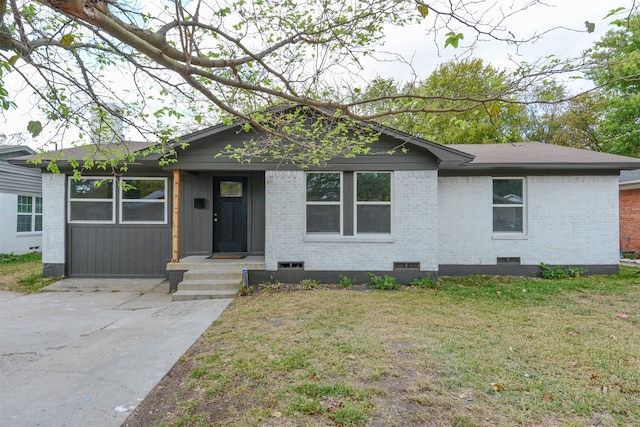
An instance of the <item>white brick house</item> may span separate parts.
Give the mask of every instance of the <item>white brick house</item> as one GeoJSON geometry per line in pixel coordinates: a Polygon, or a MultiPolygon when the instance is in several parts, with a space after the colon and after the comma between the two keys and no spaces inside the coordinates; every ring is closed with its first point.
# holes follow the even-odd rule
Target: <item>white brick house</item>
{"type": "MultiPolygon", "coordinates": [[[[72,181],[69,167],[61,163],[62,175],[45,174],[43,195],[47,216],[44,226],[44,251],[45,273],[81,277],[167,276],[167,264],[179,265],[185,258],[233,255],[263,258],[264,268],[249,274],[250,281],[274,280],[295,281],[307,278],[336,282],[342,274],[366,281],[368,273],[393,275],[406,284],[413,277],[464,274],[540,274],[539,263],[581,267],[591,274],[618,271],[618,178],[620,170],[640,168],[640,159],[537,143],[444,146],[382,127],[375,149],[383,155],[333,159],[326,167],[305,169],[273,162],[240,163],[228,158],[215,156],[227,146],[243,144],[250,135],[238,131],[240,124],[217,126],[180,138],[190,146],[178,155],[178,163],[159,167],[157,156],[140,157],[125,176],[86,175],[82,181],[72,181]],[[125,179],[139,188],[130,194],[119,185],[125,179]],[[389,152],[402,143],[407,152],[389,152]],[[92,186],[97,181],[104,182],[100,188],[92,186]]],[[[181,280],[180,268],[172,268],[172,283],[181,280]]]]}

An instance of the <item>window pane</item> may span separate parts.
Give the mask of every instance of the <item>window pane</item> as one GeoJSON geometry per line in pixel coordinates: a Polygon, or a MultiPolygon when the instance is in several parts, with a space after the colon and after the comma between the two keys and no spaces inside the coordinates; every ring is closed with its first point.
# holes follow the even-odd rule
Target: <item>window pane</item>
{"type": "Polygon", "coordinates": [[[307,173],[307,201],[327,201],[336,202],[340,201],[340,173],[307,173]]]}
{"type": "Polygon", "coordinates": [[[357,173],[357,201],[390,201],[391,179],[391,173],[357,173]]]}
{"type": "Polygon", "coordinates": [[[18,213],[32,213],[32,198],[29,196],[18,196],[18,213]]]}
{"type": "Polygon", "coordinates": [[[36,215],[35,218],[35,226],[34,231],[42,231],[42,215],[36,215]]]}
{"type": "Polygon", "coordinates": [[[165,196],[165,180],[124,180],[123,191],[123,198],[128,200],[143,199],[164,200],[165,196]]]}
{"type": "Polygon", "coordinates": [[[336,233],[340,232],[340,205],[307,205],[307,232],[314,233],[312,232],[336,233]]]}
{"type": "Polygon", "coordinates": [[[113,196],[113,180],[87,179],[81,179],[78,181],[70,180],[70,198],[83,198],[106,199],[111,199],[113,196]]]}
{"type": "Polygon", "coordinates": [[[165,222],[165,207],[164,203],[138,202],[124,202],[122,208],[122,221],[160,222],[165,222]]]}
{"type": "Polygon", "coordinates": [[[221,181],[219,191],[221,197],[243,197],[243,186],[242,182],[230,181],[221,181]]]}
{"type": "Polygon", "coordinates": [[[493,204],[523,204],[523,180],[519,179],[493,179],[493,204]]]}
{"type": "Polygon", "coordinates": [[[17,220],[17,232],[30,232],[31,230],[31,215],[18,215],[17,220]]]}
{"type": "Polygon", "coordinates": [[[72,201],[70,204],[70,218],[73,222],[74,220],[95,221],[111,221],[113,218],[113,205],[111,201],[101,202],[76,202],[72,201]]]}
{"type": "Polygon", "coordinates": [[[357,208],[357,233],[390,233],[390,221],[391,207],[388,205],[359,205],[357,208]]]}
{"type": "Polygon", "coordinates": [[[523,232],[523,207],[493,207],[493,230],[496,232],[523,232]]]}
{"type": "Polygon", "coordinates": [[[40,197],[36,197],[35,200],[35,213],[41,213],[43,212],[42,205],[42,198],[40,197]]]}

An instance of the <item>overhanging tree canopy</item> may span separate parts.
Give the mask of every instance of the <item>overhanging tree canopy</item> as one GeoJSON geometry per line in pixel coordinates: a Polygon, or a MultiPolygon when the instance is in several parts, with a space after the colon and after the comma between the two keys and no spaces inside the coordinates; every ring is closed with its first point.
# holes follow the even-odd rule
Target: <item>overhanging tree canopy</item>
{"type": "MultiPolygon", "coordinates": [[[[0,68],[5,72],[19,73],[48,118],[60,124],[61,132],[71,126],[85,130],[94,116],[118,116],[141,131],[166,141],[176,135],[176,119],[202,126],[211,120],[229,120],[233,117],[245,120],[253,127],[268,130],[276,142],[287,137],[284,126],[271,126],[263,121],[265,116],[248,113],[281,102],[319,107],[324,111],[336,111],[345,118],[368,120],[394,114],[438,112],[433,101],[443,96],[408,92],[393,95],[394,109],[372,112],[366,106],[381,100],[374,98],[353,100],[363,60],[375,56],[386,29],[419,22],[425,34],[415,35],[465,53],[483,41],[516,45],[532,42],[549,30],[542,25],[538,33],[518,38],[508,19],[544,2],[540,0],[512,1],[507,9],[500,2],[490,3],[479,0],[464,0],[424,2],[420,0],[264,0],[147,2],[143,4],[93,0],[0,0],[0,68]]],[[[585,61],[547,59],[534,64],[523,64],[499,90],[446,98],[448,109],[472,109],[501,100],[513,102],[514,94],[556,74],[581,71],[585,61]]],[[[346,137],[337,144],[337,150],[321,150],[322,161],[335,155],[353,155],[363,148],[357,145],[348,150],[349,141],[346,137]]],[[[312,151],[302,147],[290,156],[291,161],[305,162],[312,151]]],[[[0,100],[5,108],[11,108],[12,98],[0,81],[0,100]]],[[[278,156],[279,151],[266,143],[264,150],[253,155],[278,156]]],[[[34,134],[40,131],[42,123],[32,122],[29,130],[34,134]]],[[[391,55],[399,64],[408,63],[402,58],[391,55]]],[[[587,22],[584,31],[593,31],[592,24],[587,22]]]]}

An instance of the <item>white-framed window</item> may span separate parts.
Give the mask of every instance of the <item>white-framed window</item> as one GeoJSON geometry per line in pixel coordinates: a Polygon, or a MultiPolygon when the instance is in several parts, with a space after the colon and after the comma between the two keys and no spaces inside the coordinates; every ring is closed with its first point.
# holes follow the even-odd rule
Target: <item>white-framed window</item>
{"type": "Polygon", "coordinates": [[[392,174],[389,172],[356,172],[355,195],[355,202],[356,206],[355,225],[356,234],[391,234],[392,174]]]}
{"type": "Polygon", "coordinates": [[[525,189],[525,178],[505,178],[501,177],[492,179],[492,187],[493,225],[493,233],[525,233],[525,202],[526,198],[525,189]]]}
{"type": "Polygon", "coordinates": [[[342,234],[342,174],[338,172],[306,172],[306,230],[308,233],[342,234]]]}
{"type": "Polygon", "coordinates": [[[42,197],[38,197],[18,195],[17,202],[17,233],[36,232],[42,232],[42,197]]]}
{"type": "Polygon", "coordinates": [[[167,178],[157,178],[141,177],[139,178],[131,178],[121,179],[119,187],[120,201],[120,223],[158,223],[165,224],[167,221],[167,205],[166,198],[167,178]]]}
{"type": "Polygon", "coordinates": [[[113,177],[86,177],[78,180],[69,179],[69,187],[68,218],[69,222],[88,223],[115,223],[115,194],[114,189],[115,181],[113,177]]]}

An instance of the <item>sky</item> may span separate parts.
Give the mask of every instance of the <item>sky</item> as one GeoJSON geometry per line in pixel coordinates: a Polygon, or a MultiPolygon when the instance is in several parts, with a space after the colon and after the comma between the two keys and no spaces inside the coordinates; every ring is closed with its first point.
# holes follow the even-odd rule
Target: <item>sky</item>
{"type": "MultiPolygon", "coordinates": [[[[608,23],[611,19],[604,19],[610,10],[620,6],[631,7],[635,0],[547,0],[548,7],[531,8],[507,22],[508,28],[518,37],[539,33],[555,27],[564,27],[580,30],[585,30],[585,20],[594,23],[596,28],[593,33],[559,30],[552,32],[539,41],[519,47],[518,52],[503,43],[482,43],[473,54],[496,67],[508,68],[514,59],[531,61],[552,54],[561,59],[578,55],[597,41],[611,28],[608,23]]],[[[455,58],[462,53],[463,49],[442,48],[443,35],[440,35],[441,49],[436,49],[433,38],[425,35],[425,29],[430,23],[428,15],[423,22],[400,29],[387,29],[385,43],[379,50],[399,53],[405,58],[411,58],[411,67],[400,66],[396,63],[368,60],[363,62],[363,72],[364,82],[377,76],[405,81],[411,79],[411,68],[421,78],[426,78],[439,64],[455,58]]],[[[30,105],[29,99],[24,97],[16,100],[19,108],[5,113],[5,118],[0,117],[0,134],[26,133],[26,142],[33,148],[39,148],[47,134],[33,141],[26,132],[27,122],[40,119],[30,105]]],[[[571,90],[578,91],[589,88],[590,82],[583,80],[574,81],[568,85],[571,90]]],[[[494,0],[483,3],[490,4],[496,3],[508,5],[515,0],[494,0]]],[[[12,75],[5,75],[5,83],[11,85],[12,75]]],[[[466,40],[471,40],[471,35],[467,34],[466,40]]]]}

